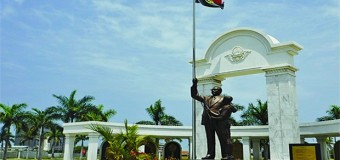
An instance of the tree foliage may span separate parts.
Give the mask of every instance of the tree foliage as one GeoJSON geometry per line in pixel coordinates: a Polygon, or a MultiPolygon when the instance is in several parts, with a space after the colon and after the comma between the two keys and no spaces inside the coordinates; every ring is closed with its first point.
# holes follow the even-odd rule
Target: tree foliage
{"type": "Polygon", "coordinates": [[[139,126],[135,125],[128,126],[127,121],[126,119],[124,123],[125,127],[124,130],[117,134],[114,134],[113,130],[108,127],[102,126],[95,124],[90,124],[89,128],[99,133],[103,137],[104,141],[108,141],[109,145],[106,150],[106,158],[109,160],[126,160],[124,159],[135,160],[140,159],[151,158],[151,155],[148,155],[144,153],[139,152],[139,147],[145,144],[150,144],[150,143],[154,144],[154,139],[150,136],[142,136],[138,135],[138,127],[139,126]]]}
{"type": "Polygon", "coordinates": [[[47,129],[51,129],[55,126],[58,125],[53,121],[57,119],[58,119],[59,115],[57,113],[56,114],[52,108],[47,108],[44,110],[40,110],[36,108],[31,109],[34,111],[30,112],[29,121],[33,122],[30,124],[33,125],[38,131],[39,129],[39,137],[38,156],[38,160],[42,160],[43,143],[45,138],[46,131],[47,129]]]}
{"type": "Polygon", "coordinates": [[[51,157],[54,158],[55,148],[56,144],[62,141],[63,138],[65,137],[63,133],[63,128],[61,126],[57,125],[50,127],[50,131],[47,132],[46,135],[48,138],[48,140],[51,144],[51,157]]]}
{"type": "Polygon", "coordinates": [[[183,124],[174,117],[165,113],[165,107],[162,106],[161,100],[157,100],[154,104],[155,105],[149,105],[151,106],[145,109],[152,120],[153,121],[143,120],[136,123],[136,124],[153,125],[159,125],[178,126],[182,126],[183,124]]]}
{"type": "Polygon", "coordinates": [[[91,111],[86,114],[80,115],[79,121],[99,121],[108,122],[110,118],[114,116],[117,112],[113,109],[109,109],[104,111],[104,105],[99,105],[95,107],[98,109],[96,110],[91,112],[91,111]]]}
{"type": "Polygon", "coordinates": [[[328,110],[325,112],[329,115],[326,116],[322,116],[324,117],[317,118],[317,121],[324,121],[331,120],[340,119],[340,106],[336,105],[331,105],[329,110],[328,110]]]}
{"type": "Polygon", "coordinates": [[[44,139],[48,137],[48,138],[52,145],[52,156],[54,156],[54,147],[56,143],[60,142],[63,137],[62,129],[63,128],[57,125],[58,120],[62,120],[63,122],[94,121],[107,121],[117,113],[114,109],[105,110],[103,105],[96,106],[91,103],[95,98],[92,96],[85,96],[80,99],[76,99],[75,96],[77,91],[74,89],[68,97],[60,95],[52,95],[57,99],[58,105],[41,110],[34,107],[31,111],[25,111],[27,104],[23,103],[10,106],[5,105],[0,103],[0,123],[2,123],[0,138],[2,145],[5,145],[4,153],[4,157],[6,157],[8,148],[12,139],[11,127],[15,126],[16,134],[22,138],[20,143],[23,144],[27,141],[29,146],[31,142],[39,141],[38,159],[41,159],[41,151],[44,139]]]}
{"type": "Polygon", "coordinates": [[[263,103],[259,98],[257,101],[257,103],[255,106],[253,103],[249,103],[247,110],[244,111],[241,115],[242,120],[241,120],[240,124],[243,125],[268,125],[268,110],[267,101],[263,103]]]}
{"type": "Polygon", "coordinates": [[[53,110],[58,113],[61,117],[62,121],[66,123],[72,123],[77,121],[81,121],[81,117],[86,114],[90,112],[93,112],[99,114],[99,110],[96,108],[97,107],[90,102],[96,99],[92,96],[85,96],[82,98],[78,100],[75,97],[77,90],[73,90],[75,91],[72,91],[69,97],[68,97],[61,95],[57,95],[53,94],[53,97],[57,98],[59,105],[53,107],[53,110]]]}
{"type": "Polygon", "coordinates": [[[0,121],[3,125],[1,129],[1,134],[5,136],[5,147],[3,155],[3,160],[5,160],[7,155],[7,151],[10,144],[10,138],[11,132],[10,134],[11,126],[15,126],[15,128],[18,132],[19,131],[22,129],[27,127],[26,123],[25,122],[25,118],[26,120],[28,115],[27,112],[23,110],[27,107],[27,104],[23,103],[19,104],[14,104],[11,106],[5,105],[0,103],[0,121]]]}

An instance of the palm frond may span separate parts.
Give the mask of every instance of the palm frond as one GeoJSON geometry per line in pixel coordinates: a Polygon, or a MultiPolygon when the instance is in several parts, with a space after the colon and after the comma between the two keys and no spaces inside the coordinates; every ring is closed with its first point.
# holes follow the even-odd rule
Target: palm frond
{"type": "Polygon", "coordinates": [[[99,133],[100,134],[101,134],[104,139],[104,140],[109,141],[113,140],[114,138],[113,133],[114,133],[109,127],[101,126],[97,124],[90,124],[88,128],[94,131],[99,133]]]}
{"type": "Polygon", "coordinates": [[[156,124],[152,121],[142,120],[143,121],[139,121],[135,124],[148,125],[154,125],[156,124]]]}

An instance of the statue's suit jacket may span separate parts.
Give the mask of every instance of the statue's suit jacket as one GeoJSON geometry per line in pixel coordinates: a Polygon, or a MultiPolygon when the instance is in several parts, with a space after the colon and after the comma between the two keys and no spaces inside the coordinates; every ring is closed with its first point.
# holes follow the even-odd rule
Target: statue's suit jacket
{"type": "Polygon", "coordinates": [[[220,100],[216,102],[212,103],[211,98],[213,97],[211,96],[201,96],[199,95],[197,90],[197,86],[193,85],[191,88],[191,97],[203,103],[204,110],[203,111],[201,124],[204,125],[208,124],[209,123],[211,118],[215,119],[228,121],[229,118],[232,112],[236,112],[237,111],[233,105],[232,106],[231,102],[233,98],[230,96],[222,96],[224,97],[220,100]],[[218,108],[219,110],[219,115],[213,115],[208,112],[210,112],[209,109],[211,108],[218,108]]]}

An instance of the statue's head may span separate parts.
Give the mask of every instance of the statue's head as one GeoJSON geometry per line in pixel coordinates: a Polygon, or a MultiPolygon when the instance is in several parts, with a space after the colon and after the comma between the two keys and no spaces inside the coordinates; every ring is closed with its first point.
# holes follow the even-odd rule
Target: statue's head
{"type": "Polygon", "coordinates": [[[213,96],[217,96],[221,94],[222,92],[222,91],[221,87],[217,86],[216,86],[212,88],[211,91],[211,92],[213,96]]]}

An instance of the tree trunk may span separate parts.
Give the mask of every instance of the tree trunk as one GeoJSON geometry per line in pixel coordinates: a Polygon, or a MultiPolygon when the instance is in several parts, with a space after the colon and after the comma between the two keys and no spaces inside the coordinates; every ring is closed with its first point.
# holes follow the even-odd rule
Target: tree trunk
{"type": "Polygon", "coordinates": [[[10,132],[10,128],[6,131],[7,133],[5,140],[6,138],[5,142],[6,140],[4,152],[3,155],[3,160],[6,160],[7,158],[7,152],[9,144],[10,132]]]}
{"type": "Polygon", "coordinates": [[[52,139],[51,150],[51,157],[54,158],[55,158],[54,155],[55,150],[54,145],[55,147],[55,143],[54,139],[52,139]]]}
{"type": "Polygon", "coordinates": [[[155,138],[155,142],[157,147],[155,148],[157,148],[156,153],[156,158],[157,156],[160,160],[159,146],[159,143],[160,139],[159,138],[155,138]]]}
{"type": "Polygon", "coordinates": [[[28,144],[27,147],[28,145],[26,152],[26,159],[28,159],[28,157],[29,151],[32,145],[31,146],[31,142],[34,140],[28,140],[28,144]]]}
{"type": "Polygon", "coordinates": [[[82,150],[83,152],[83,140],[81,140],[81,144],[80,155],[80,160],[82,159],[83,155],[82,150]]]}
{"type": "Polygon", "coordinates": [[[28,159],[29,149],[29,147],[27,147],[26,152],[26,159],[28,159]]]}
{"type": "Polygon", "coordinates": [[[43,144],[44,138],[43,133],[44,133],[43,129],[45,128],[41,127],[39,139],[38,155],[38,160],[42,160],[42,156],[43,144]]]}
{"type": "MultiPolygon", "coordinates": [[[[4,141],[1,141],[1,148],[3,148],[3,145],[4,141]]],[[[3,152],[0,151],[2,155],[3,158],[3,152]]]]}
{"type": "Polygon", "coordinates": [[[6,160],[8,147],[9,138],[10,137],[6,136],[6,141],[4,150],[3,155],[3,160],[6,160]]]}

